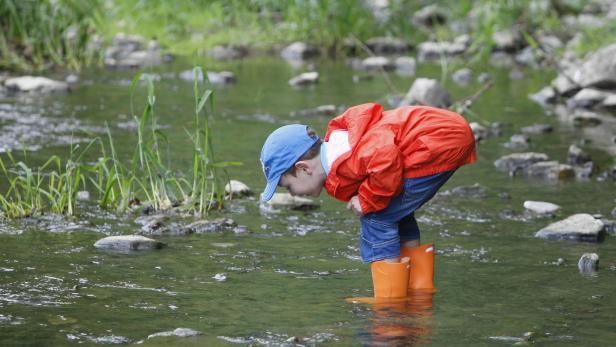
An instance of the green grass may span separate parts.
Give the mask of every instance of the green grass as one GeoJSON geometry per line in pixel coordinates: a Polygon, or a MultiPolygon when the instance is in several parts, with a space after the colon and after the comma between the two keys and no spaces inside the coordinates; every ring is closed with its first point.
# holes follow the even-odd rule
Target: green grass
{"type": "MultiPolygon", "coordinates": [[[[224,185],[229,179],[225,167],[242,165],[238,162],[215,161],[209,119],[213,116],[215,103],[206,75],[199,66],[193,69],[194,77],[194,120],[190,131],[186,130],[193,143],[193,158],[191,168],[173,168],[161,149],[168,145],[166,135],[158,129],[156,113],[156,101],[155,86],[151,79],[145,79],[148,93],[143,110],[139,116],[134,113],[131,100],[131,112],[137,125],[135,150],[130,164],[121,162],[117,153],[111,131],[107,128],[107,139],[96,138],[81,150],[79,145],[71,146],[68,159],[64,161],[58,156],[52,156],[42,166],[32,168],[27,165],[27,154],[24,150],[23,160],[19,160],[10,152],[0,159],[0,173],[8,184],[7,190],[0,193],[0,217],[11,219],[47,213],[74,215],[76,211],[76,198],[78,190],[87,190],[96,193],[99,208],[124,212],[134,205],[147,205],[158,211],[166,210],[176,207],[184,212],[205,216],[212,208],[223,208],[224,185]],[[98,148],[98,159],[94,164],[83,163],[85,154],[98,148]],[[189,172],[190,176],[183,176],[184,172],[189,172]]],[[[138,73],[132,81],[131,94],[139,84],[143,76],[138,73]]]]}

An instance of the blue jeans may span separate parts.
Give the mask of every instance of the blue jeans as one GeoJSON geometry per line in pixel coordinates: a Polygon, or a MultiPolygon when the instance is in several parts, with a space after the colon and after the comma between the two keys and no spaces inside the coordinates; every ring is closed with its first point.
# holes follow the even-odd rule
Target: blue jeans
{"type": "Polygon", "coordinates": [[[419,240],[420,234],[414,212],[433,197],[439,189],[453,174],[456,170],[452,170],[434,175],[405,179],[402,193],[392,199],[385,209],[367,214],[360,218],[360,251],[363,262],[368,263],[389,258],[400,257],[400,241],[419,240]]]}

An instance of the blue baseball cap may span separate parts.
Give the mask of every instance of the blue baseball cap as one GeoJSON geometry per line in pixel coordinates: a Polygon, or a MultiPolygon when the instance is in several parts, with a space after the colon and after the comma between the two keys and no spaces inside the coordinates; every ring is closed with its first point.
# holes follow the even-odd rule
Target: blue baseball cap
{"type": "Polygon", "coordinates": [[[282,175],[296,163],[301,157],[305,153],[320,139],[317,135],[309,136],[307,132],[308,125],[295,124],[280,127],[269,135],[264,144],[261,152],[260,159],[267,184],[260,199],[264,202],[269,201],[272,197],[282,175]]]}

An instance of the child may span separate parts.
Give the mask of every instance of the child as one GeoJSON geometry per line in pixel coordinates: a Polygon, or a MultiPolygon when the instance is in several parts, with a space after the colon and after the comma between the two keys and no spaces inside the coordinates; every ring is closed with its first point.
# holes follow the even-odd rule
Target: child
{"type": "Polygon", "coordinates": [[[280,127],[268,136],[263,147],[260,158],[267,181],[267,185],[262,195],[262,201],[270,200],[277,186],[285,187],[293,195],[306,195],[318,197],[323,188],[333,197],[347,203],[347,208],[360,217],[360,250],[363,261],[371,264],[374,293],[375,298],[406,298],[408,290],[433,289],[434,249],[432,244],[420,246],[420,236],[414,212],[434,196],[438,190],[452,175],[459,166],[476,162],[474,135],[463,116],[447,110],[422,106],[403,107],[383,112],[381,104],[368,103],[352,107],[330,122],[323,142],[308,126],[296,124],[280,127]]]}

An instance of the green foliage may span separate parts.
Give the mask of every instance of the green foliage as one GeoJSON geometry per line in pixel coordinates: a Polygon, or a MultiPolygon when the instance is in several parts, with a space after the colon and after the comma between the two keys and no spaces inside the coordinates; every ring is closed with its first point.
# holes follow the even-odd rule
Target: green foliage
{"type": "Polygon", "coordinates": [[[74,0],[2,0],[0,4],[0,67],[12,69],[42,70],[54,65],[67,66],[73,69],[78,69],[93,58],[97,53],[87,48],[99,16],[99,0],[90,0],[86,1],[74,0]]]}

